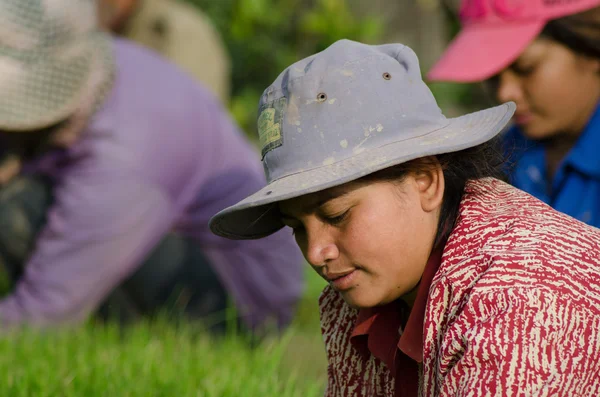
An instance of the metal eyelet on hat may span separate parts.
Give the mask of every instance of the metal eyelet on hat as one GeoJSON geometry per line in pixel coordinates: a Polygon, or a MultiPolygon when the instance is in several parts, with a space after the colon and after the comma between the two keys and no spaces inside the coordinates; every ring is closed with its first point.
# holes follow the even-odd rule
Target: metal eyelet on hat
{"type": "Polygon", "coordinates": [[[327,100],[327,95],[324,93],[319,93],[317,96],[317,101],[319,102],[323,102],[327,100]]]}
{"type": "Polygon", "coordinates": [[[264,194],[267,195],[273,194],[272,193],[272,191],[268,191],[264,194]]]}
{"type": "Polygon", "coordinates": [[[392,77],[390,73],[386,72],[384,73],[382,74],[384,75],[382,75],[385,80],[391,80],[392,77]]]}

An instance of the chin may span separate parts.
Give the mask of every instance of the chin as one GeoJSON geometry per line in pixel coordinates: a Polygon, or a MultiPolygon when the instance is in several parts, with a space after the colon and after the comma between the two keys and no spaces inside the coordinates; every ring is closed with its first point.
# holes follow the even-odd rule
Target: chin
{"type": "Polygon", "coordinates": [[[348,291],[344,291],[340,292],[345,302],[351,307],[356,310],[365,309],[373,307],[378,305],[370,301],[370,299],[366,299],[360,296],[360,294],[355,291],[350,290],[348,291]]]}
{"type": "Polygon", "coordinates": [[[374,307],[383,305],[387,303],[383,298],[362,293],[359,288],[355,288],[350,290],[340,292],[345,302],[351,307],[356,310],[372,308],[374,307]]]}

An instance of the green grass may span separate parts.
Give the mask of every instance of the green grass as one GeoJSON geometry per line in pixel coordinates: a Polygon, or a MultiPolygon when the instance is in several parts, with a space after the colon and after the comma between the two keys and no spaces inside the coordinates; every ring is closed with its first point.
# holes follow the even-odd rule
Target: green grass
{"type": "Polygon", "coordinates": [[[245,338],[233,333],[223,338],[216,339],[194,331],[191,326],[174,327],[163,321],[142,323],[131,327],[124,331],[113,325],[89,325],[76,329],[44,333],[25,331],[0,337],[0,388],[2,396],[202,396],[210,397],[247,396],[309,397],[322,396],[326,374],[326,364],[318,326],[316,302],[322,283],[314,277],[309,277],[307,293],[294,324],[282,338],[267,340],[251,348],[245,338]]]}

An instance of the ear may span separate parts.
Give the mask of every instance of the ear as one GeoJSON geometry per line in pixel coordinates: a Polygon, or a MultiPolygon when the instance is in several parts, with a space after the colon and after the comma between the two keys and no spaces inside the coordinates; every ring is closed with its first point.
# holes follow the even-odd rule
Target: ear
{"type": "Polygon", "coordinates": [[[422,209],[426,212],[432,212],[441,209],[445,187],[444,178],[442,167],[436,157],[431,156],[422,159],[424,167],[413,175],[418,189],[422,209]]]}

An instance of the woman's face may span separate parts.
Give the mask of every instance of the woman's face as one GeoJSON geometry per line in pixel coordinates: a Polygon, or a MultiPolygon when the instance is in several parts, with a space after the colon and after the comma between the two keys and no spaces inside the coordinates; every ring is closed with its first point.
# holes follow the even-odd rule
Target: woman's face
{"type": "Polygon", "coordinates": [[[435,237],[444,188],[442,171],[438,169],[434,172],[408,176],[400,183],[384,182],[351,183],[279,203],[283,222],[293,229],[296,240],[306,259],[319,275],[329,282],[334,289],[338,290],[349,305],[356,308],[365,308],[385,304],[395,300],[414,289],[419,282],[432,249],[435,237]]]}
{"type": "Polygon", "coordinates": [[[541,140],[565,134],[570,135],[579,135],[586,125],[600,98],[600,61],[587,58],[576,54],[565,46],[549,39],[539,38],[528,46],[515,63],[491,80],[496,90],[497,98],[500,102],[513,101],[517,104],[515,121],[530,139],[541,140]]]}

